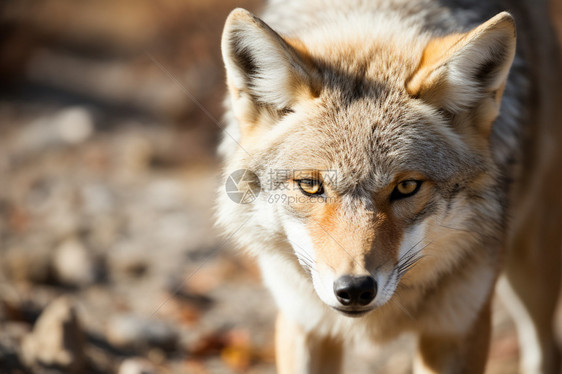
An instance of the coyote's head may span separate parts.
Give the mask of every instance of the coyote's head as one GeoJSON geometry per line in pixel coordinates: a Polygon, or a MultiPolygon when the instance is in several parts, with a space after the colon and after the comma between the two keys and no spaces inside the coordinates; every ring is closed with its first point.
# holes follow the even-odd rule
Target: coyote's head
{"type": "Polygon", "coordinates": [[[255,178],[246,182],[262,189],[257,199],[247,204],[237,204],[224,199],[220,217],[242,242],[255,251],[279,251],[278,255],[298,260],[321,300],[331,307],[347,315],[360,315],[384,304],[395,296],[398,289],[429,288],[441,273],[453,270],[464,256],[476,255],[473,248],[498,234],[502,224],[501,203],[504,196],[489,141],[492,125],[498,114],[503,91],[515,51],[515,24],[510,14],[501,13],[469,32],[436,37],[421,29],[382,19],[382,25],[365,24],[361,19],[346,19],[347,26],[327,24],[299,37],[278,34],[262,21],[245,10],[236,9],[228,17],[222,38],[222,51],[226,68],[232,119],[226,135],[227,174],[240,169],[250,170],[255,178]]]}

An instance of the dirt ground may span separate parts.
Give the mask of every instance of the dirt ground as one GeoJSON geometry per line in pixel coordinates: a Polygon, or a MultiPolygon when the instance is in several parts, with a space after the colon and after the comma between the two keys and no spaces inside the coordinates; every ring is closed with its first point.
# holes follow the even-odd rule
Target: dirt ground
{"type": "MultiPolygon", "coordinates": [[[[63,0],[21,1],[0,4],[0,373],[273,373],[273,326],[275,308],[253,261],[235,249],[214,227],[213,208],[217,187],[219,165],[214,151],[220,135],[224,77],[219,48],[222,25],[230,9],[239,6],[259,12],[260,0],[231,1],[161,0],[101,0],[93,2],[63,0]]],[[[405,337],[383,348],[360,341],[346,359],[346,373],[407,373],[411,368],[413,342],[405,337]]],[[[516,373],[518,351],[514,327],[501,304],[496,302],[493,340],[487,374],[516,373]]],[[[552,7],[562,41],[562,6],[558,0],[552,7]]]]}

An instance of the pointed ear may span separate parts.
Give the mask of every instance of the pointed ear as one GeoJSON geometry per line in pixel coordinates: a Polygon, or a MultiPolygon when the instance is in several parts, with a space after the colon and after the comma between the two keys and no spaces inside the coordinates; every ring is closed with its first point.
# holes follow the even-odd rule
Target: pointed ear
{"type": "Polygon", "coordinates": [[[454,114],[469,110],[478,110],[482,104],[485,108],[487,118],[495,119],[499,112],[499,105],[508,74],[515,55],[516,41],[516,33],[514,20],[508,12],[502,12],[471,31],[463,34],[455,34],[445,37],[432,39],[426,47],[417,70],[413,74],[406,83],[407,92],[414,97],[418,97],[442,109],[454,114]]]}
{"type": "Polygon", "coordinates": [[[235,9],[228,16],[222,36],[222,52],[227,74],[227,79],[231,95],[238,97],[242,94],[249,95],[252,102],[257,105],[267,105],[277,110],[282,110],[290,106],[298,94],[306,91],[311,92],[312,82],[310,64],[305,63],[299,52],[261,20],[249,12],[243,9],[235,9]]]}

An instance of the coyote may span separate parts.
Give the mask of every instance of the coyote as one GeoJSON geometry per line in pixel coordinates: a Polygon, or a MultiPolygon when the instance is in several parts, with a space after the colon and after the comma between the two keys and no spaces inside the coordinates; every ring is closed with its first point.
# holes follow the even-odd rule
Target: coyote
{"type": "Polygon", "coordinates": [[[413,362],[415,373],[483,373],[490,341],[491,301],[495,288],[506,301],[517,325],[523,373],[559,373],[559,355],[553,325],[559,289],[562,234],[562,79],[557,45],[548,21],[546,2],[451,0],[279,0],[268,2],[262,19],[243,9],[234,9],[227,19],[222,38],[222,53],[226,70],[228,91],[225,134],[219,150],[225,161],[224,181],[236,171],[244,172],[234,185],[256,193],[240,202],[220,190],[217,219],[227,233],[257,258],[263,277],[279,309],[275,332],[278,373],[336,373],[342,371],[342,352],[349,340],[362,335],[381,343],[407,332],[417,335],[418,349],[413,362]]]}

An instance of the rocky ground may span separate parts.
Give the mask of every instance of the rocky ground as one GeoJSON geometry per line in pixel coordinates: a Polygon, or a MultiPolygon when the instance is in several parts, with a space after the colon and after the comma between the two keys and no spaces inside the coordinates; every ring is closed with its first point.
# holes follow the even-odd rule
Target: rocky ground
{"type": "MultiPolygon", "coordinates": [[[[259,1],[102,0],[95,2],[49,0],[39,3],[23,1],[0,4],[0,253],[0,373],[273,373],[273,324],[275,309],[270,296],[263,288],[254,262],[237,251],[214,229],[212,208],[217,188],[218,163],[214,152],[219,134],[224,77],[218,48],[221,26],[229,10],[236,6],[259,9],[259,1]]],[[[359,342],[347,359],[347,373],[405,373],[410,370],[412,342],[406,337],[382,349],[359,342]]],[[[514,373],[518,354],[513,327],[503,308],[498,303],[489,373],[514,373]]]]}

